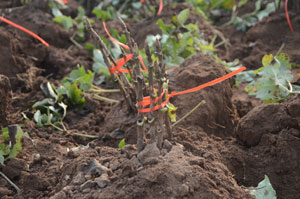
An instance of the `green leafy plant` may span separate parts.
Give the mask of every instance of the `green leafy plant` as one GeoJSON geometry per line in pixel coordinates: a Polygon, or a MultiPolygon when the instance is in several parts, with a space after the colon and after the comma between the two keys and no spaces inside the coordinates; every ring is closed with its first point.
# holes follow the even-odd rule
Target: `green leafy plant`
{"type": "Polygon", "coordinates": [[[67,105],[63,103],[63,97],[57,93],[56,88],[48,82],[46,83],[41,84],[41,88],[46,98],[40,101],[38,101],[32,105],[32,108],[35,112],[33,118],[37,125],[37,127],[50,126],[62,131],[66,129],[65,128],[62,122],[66,115],[67,107],[67,105]],[[63,127],[65,129],[60,129],[59,125],[63,127]]]}
{"type": "Polygon", "coordinates": [[[245,5],[248,1],[249,0],[243,0],[239,1],[235,0],[187,0],[187,2],[191,4],[195,12],[201,16],[207,19],[207,18],[220,17],[218,16],[223,15],[226,13],[230,12],[234,7],[238,7],[239,8],[245,5]]]}
{"type": "MultiPolygon", "coordinates": [[[[85,31],[86,33],[85,19],[86,17],[84,8],[80,7],[78,7],[78,13],[76,17],[74,19],[69,16],[64,16],[60,10],[61,9],[65,9],[66,5],[60,2],[53,1],[49,1],[49,5],[52,9],[52,13],[54,17],[53,20],[54,22],[58,23],[63,26],[66,30],[74,30],[74,33],[70,39],[76,46],[80,46],[81,47],[76,41],[77,41],[81,42],[85,40],[85,31]]],[[[95,22],[92,20],[90,20],[90,24],[91,23],[95,22]]]]}
{"type": "Polygon", "coordinates": [[[20,126],[18,125],[10,125],[9,127],[1,129],[0,140],[0,164],[3,165],[4,165],[5,160],[15,158],[22,150],[22,144],[21,142],[24,135],[24,134],[20,126]]]}
{"type": "Polygon", "coordinates": [[[272,2],[265,4],[265,8],[263,10],[264,1],[260,0],[257,0],[255,4],[255,9],[253,12],[245,14],[242,17],[238,16],[238,12],[236,11],[237,7],[235,5],[233,8],[231,19],[230,21],[223,25],[233,25],[237,27],[237,30],[245,31],[249,28],[253,26],[258,22],[262,20],[264,17],[268,16],[275,11],[278,6],[277,5],[279,4],[279,0],[275,0],[275,4],[274,2],[272,2]]]}
{"type": "Polygon", "coordinates": [[[103,4],[99,4],[98,6],[93,9],[92,13],[96,15],[98,19],[102,20],[103,21],[104,21],[116,18],[115,9],[111,6],[110,6],[105,9],[103,9],[103,4]]]}
{"type": "Polygon", "coordinates": [[[285,100],[291,93],[300,93],[300,86],[292,85],[291,82],[293,78],[290,68],[292,67],[288,55],[284,54],[280,54],[279,56],[267,55],[263,56],[262,63],[263,67],[253,72],[260,77],[254,80],[246,87],[246,91],[251,95],[254,95],[258,98],[262,100],[266,103],[275,102],[281,102],[285,100]]]}
{"type": "Polygon", "coordinates": [[[172,16],[172,24],[165,24],[160,18],[157,22],[162,32],[162,36],[158,35],[155,36],[151,35],[147,37],[147,41],[150,49],[154,49],[154,45],[157,38],[161,40],[163,56],[164,56],[164,60],[167,66],[179,65],[186,59],[190,57],[200,51],[207,53],[211,53],[215,50],[214,47],[214,39],[209,43],[203,39],[203,34],[200,32],[197,24],[189,24],[185,25],[190,13],[189,9],[185,9],[180,12],[177,16],[172,16]]]}
{"type": "Polygon", "coordinates": [[[82,108],[84,105],[87,97],[112,103],[118,102],[117,100],[113,100],[99,95],[102,93],[109,92],[119,92],[116,89],[106,90],[93,85],[95,73],[89,70],[86,71],[84,67],[80,66],[78,69],[72,70],[69,76],[63,79],[61,83],[61,86],[57,87],[48,82],[41,84],[41,89],[46,97],[41,100],[36,102],[31,106],[34,111],[34,120],[38,126],[36,127],[51,126],[62,131],[66,131],[63,121],[67,113],[67,107],[72,108],[82,108]]]}
{"type": "Polygon", "coordinates": [[[63,79],[61,86],[57,88],[53,85],[48,82],[41,85],[41,88],[46,98],[33,104],[32,107],[35,111],[34,115],[34,119],[38,127],[47,126],[51,126],[59,130],[66,130],[62,122],[66,115],[68,105],[70,107],[81,108],[85,102],[84,94],[83,93],[91,89],[93,81],[94,75],[90,70],[86,73],[83,65],[76,70],[72,71],[69,77],[63,79]],[[60,128],[59,125],[63,127],[63,129],[60,128]]]}

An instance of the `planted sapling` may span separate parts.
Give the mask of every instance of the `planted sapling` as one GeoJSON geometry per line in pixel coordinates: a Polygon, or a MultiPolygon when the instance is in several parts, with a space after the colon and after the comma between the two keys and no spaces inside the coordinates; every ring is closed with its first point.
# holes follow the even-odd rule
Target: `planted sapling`
{"type": "Polygon", "coordinates": [[[140,52],[136,44],[130,35],[130,34],[125,23],[120,19],[123,24],[125,33],[128,43],[128,45],[121,43],[110,35],[104,22],[104,28],[111,40],[122,47],[123,57],[116,61],[109,51],[101,38],[94,30],[89,22],[87,20],[88,29],[97,42],[105,63],[113,78],[117,83],[125,100],[125,103],[127,107],[128,114],[132,114],[136,115],[137,125],[137,148],[139,152],[142,151],[146,143],[145,134],[150,134],[150,143],[155,143],[161,150],[164,137],[171,139],[172,137],[172,132],[170,119],[175,122],[175,114],[172,112],[177,109],[173,105],[169,103],[170,98],[179,95],[195,92],[206,87],[219,83],[233,76],[246,69],[245,66],[231,73],[219,78],[194,88],[179,92],[174,92],[168,93],[168,80],[166,72],[166,66],[163,57],[163,53],[160,41],[156,38],[155,43],[155,49],[151,51],[146,42],[145,51],[148,62],[148,69],[145,67],[144,62],[139,53],[140,52]],[[128,73],[128,74],[132,81],[130,82],[126,77],[124,73],[128,73]],[[149,72],[144,78],[143,72],[149,72]],[[148,79],[148,83],[144,81],[148,79]]]}
{"type": "MultiPolygon", "coordinates": [[[[149,84],[146,84],[142,70],[148,70],[143,66],[143,62],[141,59],[137,45],[133,40],[124,22],[122,21],[124,28],[126,37],[128,42],[128,46],[123,44],[123,48],[130,53],[126,55],[124,50],[123,56],[120,60],[116,61],[107,49],[103,41],[97,33],[96,33],[88,22],[89,30],[97,41],[105,63],[114,79],[118,84],[123,95],[129,112],[136,115],[137,119],[137,145],[138,151],[144,150],[145,142],[145,130],[148,126],[151,138],[151,142],[156,142],[159,148],[162,146],[163,136],[166,127],[170,127],[169,117],[165,117],[168,113],[168,107],[149,113],[144,113],[141,110],[145,107],[142,103],[144,99],[144,95],[150,93],[152,99],[155,98],[160,97],[156,104],[162,103],[167,95],[167,81],[165,71],[165,65],[163,62],[160,42],[156,40],[156,53],[152,53],[146,46],[146,50],[149,64],[148,80],[149,84]],[[128,74],[132,80],[130,83],[127,78],[122,70],[128,73],[128,74]],[[126,67],[126,69],[121,69],[122,65],[126,67]]],[[[150,106],[154,107],[155,103],[150,106]]],[[[172,133],[169,130],[168,133],[172,133]]]]}

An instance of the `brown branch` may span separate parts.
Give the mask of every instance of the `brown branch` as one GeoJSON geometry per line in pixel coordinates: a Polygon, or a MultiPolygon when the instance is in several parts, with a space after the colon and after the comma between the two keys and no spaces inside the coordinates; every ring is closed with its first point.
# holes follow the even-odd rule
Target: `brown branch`
{"type": "MultiPolygon", "coordinates": [[[[143,75],[140,70],[141,69],[139,60],[138,59],[138,55],[136,52],[138,52],[138,49],[136,43],[135,45],[134,43],[135,47],[134,49],[136,50],[133,55],[133,60],[136,64],[135,65],[135,71],[137,79],[136,84],[137,102],[139,102],[143,101],[143,75]]],[[[144,147],[144,114],[139,112],[138,111],[137,122],[137,144],[138,152],[142,151],[144,147]]],[[[140,104],[138,107],[138,109],[142,109],[143,108],[140,104]]]]}
{"type": "MultiPolygon", "coordinates": [[[[162,83],[162,87],[164,87],[164,86],[166,87],[161,89],[165,89],[167,92],[168,90],[168,81],[166,76],[166,72],[165,65],[163,62],[163,60],[162,49],[161,44],[158,39],[156,42],[156,48],[157,54],[159,61],[159,67],[161,71],[160,77],[159,80],[161,85],[162,83]]],[[[171,140],[172,138],[172,129],[170,119],[167,110],[162,110],[163,118],[167,134],[168,139],[171,140]]],[[[165,93],[163,99],[165,98],[166,94],[166,92],[165,93]]]]}
{"type": "MultiPolygon", "coordinates": [[[[151,100],[154,100],[156,96],[155,97],[154,89],[153,66],[151,55],[151,53],[148,45],[146,41],[145,43],[145,47],[146,55],[147,55],[149,74],[148,72],[149,84],[149,93],[151,100]]],[[[155,124],[156,120],[154,112],[149,112],[148,117],[147,117],[149,125],[150,125],[149,129],[150,135],[150,143],[154,143],[156,141],[155,138],[155,124]]],[[[152,108],[156,105],[154,104],[150,104],[150,108],[152,108]]]]}

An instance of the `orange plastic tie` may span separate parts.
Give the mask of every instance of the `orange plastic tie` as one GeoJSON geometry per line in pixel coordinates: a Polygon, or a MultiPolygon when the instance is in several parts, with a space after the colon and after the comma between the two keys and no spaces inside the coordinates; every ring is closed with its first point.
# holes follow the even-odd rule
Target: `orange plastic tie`
{"type": "Polygon", "coordinates": [[[103,20],[103,26],[105,31],[111,40],[115,43],[116,43],[124,48],[128,50],[130,49],[129,46],[120,42],[116,39],[112,37],[106,27],[106,24],[103,20]]]}
{"type": "Polygon", "coordinates": [[[121,67],[125,65],[125,63],[132,59],[133,55],[134,54],[130,54],[126,55],[126,57],[124,57],[116,61],[116,65],[117,63],[116,67],[113,63],[114,68],[109,68],[111,74],[115,73],[116,72],[122,72],[126,73],[131,72],[130,70],[126,69],[121,69],[121,67]]]}
{"type": "Polygon", "coordinates": [[[0,17],[0,21],[1,19],[2,21],[23,31],[37,39],[46,46],[49,47],[49,44],[40,37],[34,33],[27,29],[17,24],[16,24],[9,20],[2,17],[0,17]]]}
{"type": "Polygon", "coordinates": [[[160,4],[159,9],[157,13],[157,15],[160,15],[163,9],[163,0],[160,0],[160,4]]]}
{"type": "MultiPolygon", "coordinates": [[[[160,15],[163,9],[163,0],[160,0],[160,4],[159,9],[157,13],[158,17],[160,15]]],[[[140,0],[140,2],[144,3],[145,2],[148,0],[140,0]]]]}
{"type": "Polygon", "coordinates": [[[155,103],[162,98],[165,93],[164,91],[163,91],[160,96],[152,100],[151,100],[150,96],[144,97],[142,102],[137,102],[137,105],[141,105],[141,106],[145,107],[151,104],[155,103]]]}
{"type": "Polygon", "coordinates": [[[286,0],[285,3],[285,13],[288,24],[291,32],[294,32],[294,30],[291,23],[288,12],[288,0],[286,0]]]}
{"type": "MultiPolygon", "coordinates": [[[[103,20],[103,24],[105,31],[111,40],[121,46],[128,50],[130,49],[129,46],[120,42],[116,39],[112,37],[106,27],[106,24],[103,20]]],[[[145,71],[148,72],[148,71],[145,65],[141,56],[139,55],[138,57],[145,71]]],[[[130,59],[126,60],[125,61],[125,62],[121,67],[128,61],[132,58],[132,57],[130,59]]],[[[128,69],[127,71],[129,72],[128,69]]],[[[130,55],[132,56],[132,54],[130,55]]],[[[119,72],[121,72],[120,70],[119,72]]]]}
{"type": "MultiPolygon", "coordinates": [[[[244,66],[239,69],[228,74],[224,76],[211,81],[194,88],[179,92],[172,92],[172,93],[168,95],[167,99],[162,103],[151,108],[148,108],[138,109],[138,112],[143,112],[141,113],[149,112],[153,111],[158,110],[166,106],[166,105],[169,101],[170,98],[174,96],[181,95],[198,91],[202,89],[207,87],[212,86],[225,80],[230,78],[235,75],[247,69],[244,66]]],[[[136,104],[141,105],[147,104],[148,105],[149,105],[148,103],[149,101],[147,97],[146,96],[146,101],[139,102],[136,104]]],[[[157,98],[154,100],[151,101],[158,101],[157,98]]]]}
{"type": "Polygon", "coordinates": [[[138,59],[139,57],[140,62],[142,65],[145,71],[145,72],[149,72],[148,71],[145,65],[141,56],[139,54],[138,59]]]}

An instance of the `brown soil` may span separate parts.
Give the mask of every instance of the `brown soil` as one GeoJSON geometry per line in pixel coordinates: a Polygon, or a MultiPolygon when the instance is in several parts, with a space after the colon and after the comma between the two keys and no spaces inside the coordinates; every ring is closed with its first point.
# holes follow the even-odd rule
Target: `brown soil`
{"type": "Polygon", "coordinates": [[[233,27],[227,27],[223,28],[222,32],[224,32],[225,36],[230,39],[231,49],[229,55],[228,60],[233,60],[237,58],[245,65],[249,68],[256,69],[262,66],[261,62],[262,58],[265,54],[271,54],[275,55],[284,43],[284,47],[281,52],[289,55],[292,62],[296,63],[300,63],[298,46],[300,45],[300,35],[296,33],[300,31],[300,15],[290,12],[290,19],[293,26],[295,32],[293,34],[290,30],[284,14],[283,12],[277,12],[270,15],[272,16],[265,18],[255,26],[251,28],[245,33],[238,31],[233,27]]]}
{"type": "MultiPolygon", "coordinates": [[[[88,100],[85,107],[80,110],[69,110],[65,121],[69,133],[61,132],[49,127],[36,128],[34,122],[25,120],[22,116],[21,112],[32,118],[30,106],[34,101],[42,99],[43,95],[39,87],[41,83],[47,80],[56,84],[80,63],[91,68],[92,59],[85,51],[76,49],[68,39],[72,34],[52,22],[51,17],[42,6],[29,5],[5,12],[5,17],[33,31],[50,43],[50,48],[45,47],[30,36],[5,24],[0,21],[0,128],[12,124],[24,124],[23,130],[31,136],[23,138],[23,150],[17,158],[6,161],[6,166],[0,166],[0,171],[6,175],[21,189],[19,193],[5,180],[0,176],[0,197],[5,199],[12,198],[50,198],[54,199],[75,198],[213,198],[239,199],[252,198],[242,187],[256,186],[267,174],[280,199],[300,199],[300,156],[299,108],[300,100],[293,96],[287,103],[262,105],[260,101],[247,96],[242,87],[233,88],[234,80],[227,80],[219,84],[194,93],[173,97],[170,102],[179,107],[176,115],[181,118],[203,99],[207,102],[181,123],[173,128],[174,140],[165,142],[162,151],[149,144],[141,153],[137,154],[135,116],[127,113],[122,103],[114,106],[103,102],[88,100]],[[96,135],[100,138],[93,140],[75,135],[75,133],[96,135]],[[124,136],[126,140],[126,147],[118,150],[118,144],[124,136]]],[[[277,13],[265,19],[245,33],[235,31],[234,27],[229,27],[222,30],[224,35],[231,40],[232,47],[229,52],[229,59],[238,58],[250,68],[260,67],[261,57],[266,53],[275,53],[284,41],[286,45],[282,52],[288,53],[296,64],[300,64],[297,46],[299,42],[299,17],[291,13],[291,19],[296,33],[290,33],[284,17],[277,13]]],[[[180,66],[168,69],[170,81],[170,91],[180,91],[191,88],[219,77],[227,73],[223,66],[216,63],[209,56],[198,54],[187,60],[180,66]]],[[[140,23],[128,21],[134,38],[142,45],[147,34],[159,33],[153,18],[140,23]]],[[[166,21],[174,14],[187,7],[185,3],[177,7],[166,6],[162,16],[166,21]]],[[[217,29],[209,24],[199,23],[200,29],[207,33],[207,39],[211,39],[217,29]]],[[[113,21],[107,23],[110,28],[120,29],[119,23],[113,21]]],[[[76,11],[76,4],[70,0],[72,6],[67,12],[73,15],[76,11]]],[[[12,7],[6,0],[2,2],[0,8],[12,7]]],[[[193,22],[200,19],[192,14],[189,20],[193,22]]],[[[96,23],[97,29],[101,29],[100,23],[96,23]]]]}

